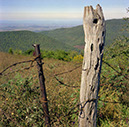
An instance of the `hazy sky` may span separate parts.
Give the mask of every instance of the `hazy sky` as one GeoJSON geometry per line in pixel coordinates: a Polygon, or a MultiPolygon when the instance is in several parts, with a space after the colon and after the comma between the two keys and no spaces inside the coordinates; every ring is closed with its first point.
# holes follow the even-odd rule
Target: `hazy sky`
{"type": "Polygon", "coordinates": [[[102,6],[104,13],[106,19],[118,18],[129,17],[129,12],[128,14],[126,10],[129,6],[129,0],[0,0],[0,20],[35,20],[54,19],[82,19],[84,6],[88,6],[91,5],[95,8],[97,4],[100,4],[102,6]]]}

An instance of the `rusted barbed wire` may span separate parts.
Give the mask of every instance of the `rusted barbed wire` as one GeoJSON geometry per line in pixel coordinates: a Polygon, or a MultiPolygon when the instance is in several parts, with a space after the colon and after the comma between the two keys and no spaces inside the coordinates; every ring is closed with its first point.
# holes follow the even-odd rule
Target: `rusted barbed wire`
{"type": "Polygon", "coordinates": [[[55,76],[54,77],[60,84],[64,86],[76,88],[81,86],[74,86],[68,85],[61,81],[55,76]]]}
{"type": "MultiPolygon", "coordinates": [[[[1,70],[0,75],[4,75],[2,74],[10,68],[19,64],[28,63],[32,62],[31,63],[30,66],[23,69],[26,70],[24,69],[28,69],[34,66],[32,65],[35,60],[36,62],[37,57],[38,59],[40,55],[31,60],[18,62],[11,65],[7,67],[2,71],[1,70]]],[[[14,71],[11,73],[18,72],[20,69],[16,71],[14,71]]],[[[8,74],[9,74],[9,73],[8,72],[8,74]]]]}
{"type": "MultiPolygon", "coordinates": [[[[78,111],[77,112],[81,111],[80,114],[82,113],[85,106],[88,102],[95,101],[99,100],[100,101],[107,103],[120,103],[122,102],[117,102],[113,101],[115,102],[109,101],[104,101],[99,98],[95,99],[97,98],[92,98],[94,99],[89,99],[84,102],[78,103],[72,108],[71,108],[67,114],[65,115],[68,116],[72,114],[73,114],[72,111],[77,108],[78,108],[78,111]]],[[[75,112],[74,111],[74,113],[75,113],[75,112]]]]}
{"type": "MultiPolygon", "coordinates": [[[[31,60],[23,61],[15,63],[9,66],[2,71],[1,70],[0,75],[7,76],[9,74],[14,73],[20,71],[27,70],[31,68],[32,67],[34,67],[33,62],[37,60],[36,59],[40,57],[41,54],[38,55],[38,56],[31,60]],[[23,64],[21,63],[30,63],[30,66],[28,67],[24,67],[26,68],[16,70],[5,74],[2,74],[10,68],[19,64],[23,64]]],[[[59,73],[53,75],[54,78],[62,85],[68,87],[70,87],[77,88],[81,86],[74,86],[68,85],[62,81],[60,80],[59,79],[57,76],[72,72],[77,69],[81,67],[83,65],[78,65],[78,66],[74,68],[67,71],[66,71],[59,73]]],[[[103,64],[104,63],[112,69],[119,74],[124,76],[124,79],[125,77],[128,81],[129,79],[127,77],[120,72],[118,71],[108,63],[107,62],[103,60],[103,64]]],[[[106,103],[122,103],[120,102],[114,102],[104,101],[99,99],[99,101],[102,101],[106,103]]],[[[77,105],[79,105],[78,103],[77,105]]]]}
{"type": "Polygon", "coordinates": [[[77,69],[83,65],[80,65],[70,70],[56,74],[53,75],[56,76],[68,73],[73,71],[77,69]]]}
{"type": "Polygon", "coordinates": [[[2,76],[6,76],[10,74],[15,73],[21,71],[28,70],[33,67],[35,66],[33,65],[31,65],[31,66],[20,69],[12,71],[8,73],[4,74],[2,74],[2,76]]]}
{"type": "MultiPolygon", "coordinates": [[[[106,103],[122,103],[120,102],[116,102],[108,101],[104,101],[102,100],[98,97],[97,99],[95,98],[86,100],[85,102],[80,102],[82,103],[79,102],[73,107],[70,109],[69,109],[68,113],[67,113],[64,115],[66,116],[64,117],[69,116],[76,113],[79,113],[79,112],[80,110],[80,112],[79,117],[83,117],[81,115],[83,114],[83,110],[87,103],[93,101],[97,101],[98,100],[106,103]],[[76,111],[72,111],[75,110],[77,108],[78,110],[76,111]]],[[[63,114],[61,114],[57,117],[59,118],[63,116],[64,116],[63,114]]],[[[52,123],[56,122],[56,120],[50,122],[52,122],[52,123]]]]}
{"type": "Polygon", "coordinates": [[[68,85],[60,80],[58,80],[60,79],[56,76],[68,73],[73,71],[81,67],[81,65],[78,66],[70,70],[66,71],[56,74],[53,75],[56,80],[62,85],[64,86],[76,88],[81,86],[74,86],[68,85]]]}
{"type": "Polygon", "coordinates": [[[24,61],[15,63],[11,65],[6,68],[1,72],[0,71],[0,75],[1,75],[7,70],[10,68],[19,64],[25,63],[32,62],[32,60],[27,60],[29,61],[24,61]]]}
{"type": "MultiPolygon", "coordinates": [[[[30,66],[31,67],[27,67],[21,70],[26,70],[31,68],[32,67],[34,67],[32,65],[34,61],[36,61],[37,58],[40,58],[38,57],[42,54],[39,55],[33,59],[31,60],[18,62],[11,65],[7,67],[2,71],[1,70],[0,75],[4,75],[2,74],[10,68],[19,64],[26,63],[27,63],[31,62],[30,66]]],[[[73,71],[77,69],[83,65],[80,65],[70,70],[63,72],[52,75],[56,78],[56,80],[62,84],[66,84],[62,82],[58,79],[58,81],[56,76],[68,73],[73,71]]],[[[104,63],[112,69],[119,74],[124,76],[125,79],[129,80],[129,78],[121,73],[121,72],[118,71],[108,63],[107,62],[103,60],[103,64],[104,63]]],[[[17,72],[20,70],[18,70],[11,72],[12,73],[17,72]]],[[[6,73],[9,74],[10,74],[10,73],[6,73]]],[[[6,76],[5,74],[4,76],[6,76]]],[[[43,64],[43,63],[42,62],[42,64],[43,64]]]]}

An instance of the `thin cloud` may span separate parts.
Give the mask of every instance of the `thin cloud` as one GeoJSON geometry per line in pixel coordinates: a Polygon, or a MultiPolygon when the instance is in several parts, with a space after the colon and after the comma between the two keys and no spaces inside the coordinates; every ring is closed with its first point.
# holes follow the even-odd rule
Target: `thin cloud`
{"type": "Polygon", "coordinates": [[[78,19],[82,18],[82,13],[77,13],[79,12],[75,13],[71,12],[67,13],[63,12],[64,13],[53,12],[49,13],[51,12],[47,13],[48,12],[44,13],[2,13],[1,12],[0,17],[3,17],[1,18],[5,20],[10,19],[18,19],[16,20],[25,19],[23,20],[28,19],[36,19],[34,18],[41,19],[45,19],[43,18],[50,19],[60,19],[64,18],[69,19],[74,19],[74,18],[78,19]]]}

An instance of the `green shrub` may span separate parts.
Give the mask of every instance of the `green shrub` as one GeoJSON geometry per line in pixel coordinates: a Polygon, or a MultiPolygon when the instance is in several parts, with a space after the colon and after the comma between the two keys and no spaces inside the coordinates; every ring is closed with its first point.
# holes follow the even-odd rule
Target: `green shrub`
{"type": "Polygon", "coordinates": [[[9,52],[9,54],[13,54],[13,52],[12,48],[9,48],[8,54],[9,52]]]}
{"type": "Polygon", "coordinates": [[[34,49],[30,49],[26,51],[23,53],[26,55],[33,55],[34,49]]]}

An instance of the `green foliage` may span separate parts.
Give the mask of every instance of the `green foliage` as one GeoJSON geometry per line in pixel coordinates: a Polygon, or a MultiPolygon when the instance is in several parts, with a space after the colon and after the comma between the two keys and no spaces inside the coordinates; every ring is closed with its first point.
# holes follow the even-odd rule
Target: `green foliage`
{"type": "MultiPolygon", "coordinates": [[[[79,62],[83,60],[83,57],[79,52],[75,51],[71,51],[57,50],[54,51],[50,50],[41,50],[41,57],[44,58],[51,58],[64,61],[74,61],[79,62]]],[[[26,51],[22,54],[25,55],[31,55],[32,56],[34,52],[34,49],[30,49],[26,51]]]]}
{"type": "Polygon", "coordinates": [[[28,50],[23,53],[23,54],[28,55],[33,55],[34,49],[28,49],[28,50]]]}
{"type": "Polygon", "coordinates": [[[45,58],[52,58],[65,61],[70,61],[70,59],[68,55],[68,52],[66,52],[62,50],[57,50],[55,51],[43,51],[42,53],[42,57],[45,58]]]}
{"type": "Polygon", "coordinates": [[[18,49],[14,50],[14,54],[21,55],[22,54],[22,50],[16,50],[18,49]]]}
{"type": "Polygon", "coordinates": [[[8,54],[9,52],[9,54],[13,54],[13,52],[12,48],[9,48],[8,54]]]}
{"type": "Polygon", "coordinates": [[[101,127],[119,126],[123,126],[127,127],[129,123],[128,121],[129,115],[129,107],[128,109],[129,103],[129,97],[128,99],[129,93],[129,72],[128,74],[129,69],[128,64],[129,66],[129,39],[125,37],[121,37],[114,41],[114,43],[107,48],[105,49],[103,61],[105,61],[103,63],[101,77],[101,83],[99,95],[98,108],[99,115],[98,122],[101,127]]]}
{"type": "Polygon", "coordinates": [[[81,55],[77,55],[73,57],[73,61],[79,62],[83,60],[83,56],[80,54],[81,55]]]}
{"type": "Polygon", "coordinates": [[[16,50],[18,49],[14,50],[11,48],[10,47],[8,52],[9,54],[22,55],[22,53],[23,55],[22,50],[16,50]]]}
{"type": "Polygon", "coordinates": [[[57,40],[64,43],[69,45],[72,46],[78,45],[82,44],[80,45],[84,44],[84,36],[83,29],[82,25],[80,26],[79,26],[71,28],[64,28],[53,30],[40,32],[43,34],[47,34],[46,35],[56,39],[57,40]]]}
{"type": "MultiPolygon", "coordinates": [[[[52,51],[48,51],[44,50],[45,51],[41,51],[42,57],[45,58],[52,58],[65,61],[70,61],[75,60],[76,55],[77,56],[79,56],[79,53],[75,51],[69,51],[69,52],[61,50],[52,51]]],[[[81,59],[82,62],[82,59],[78,58],[80,59],[76,59],[76,61],[79,61],[79,63],[81,59]]]]}
{"type": "Polygon", "coordinates": [[[32,44],[35,44],[37,42],[39,44],[40,44],[41,49],[48,50],[48,49],[51,50],[62,49],[69,50],[74,49],[74,48],[66,44],[60,42],[52,38],[42,34],[29,31],[12,31],[10,32],[0,32],[0,51],[2,51],[7,52],[10,47],[11,47],[15,50],[20,50],[25,51],[32,48],[32,44]]]}

